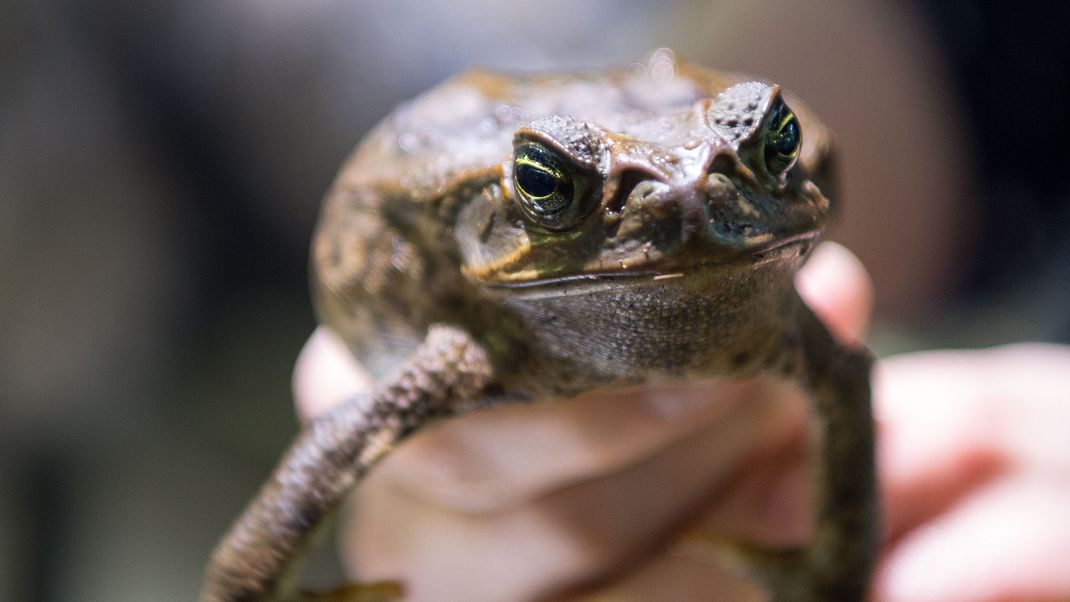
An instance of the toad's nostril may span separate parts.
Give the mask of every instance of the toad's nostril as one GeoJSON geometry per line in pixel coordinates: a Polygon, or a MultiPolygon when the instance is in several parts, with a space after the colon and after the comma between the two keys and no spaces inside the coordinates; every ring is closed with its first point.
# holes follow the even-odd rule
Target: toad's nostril
{"type": "Polygon", "coordinates": [[[678,201],[671,193],[671,187],[666,183],[650,180],[644,180],[634,186],[628,196],[624,210],[628,213],[637,213],[648,216],[653,219],[661,219],[679,212],[678,201]]]}
{"type": "Polygon", "coordinates": [[[758,230],[763,216],[759,204],[750,202],[726,175],[719,173],[711,173],[707,178],[707,191],[705,201],[705,210],[708,223],[703,232],[715,242],[737,241],[755,234],[758,230]]]}
{"type": "Polygon", "coordinates": [[[738,163],[732,156],[724,153],[717,153],[709,163],[705,173],[710,174],[723,174],[726,176],[732,176],[737,171],[738,163]]]}
{"type": "Polygon", "coordinates": [[[628,170],[622,174],[616,191],[612,200],[607,207],[607,212],[620,214],[632,194],[637,192],[643,195],[649,195],[657,188],[649,185],[655,183],[651,181],[652,175],[642,170],[628,170]]]}
{"type": "Polygon", "coordinates": [[[629,197],[633,197],[639,201],[645,201],[655,194],[658,190],[663,189],[665,186],[659,183],[648,181],[643,181],[635,186],[629,196],[629,197]]]}
{"type": "Polygon", "coordinates": [[[739,191],[729,177],[722,173],[715,172],[708,175],[705,184],[705,200],[707,212],[712,216],[718,212],[722,211],[727,207],[736,205],[739,198],[739,191]]]}

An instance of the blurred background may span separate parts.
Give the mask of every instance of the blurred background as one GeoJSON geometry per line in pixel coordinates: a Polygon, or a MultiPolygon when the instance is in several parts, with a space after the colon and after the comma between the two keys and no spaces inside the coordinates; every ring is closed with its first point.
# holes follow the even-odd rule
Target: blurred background
{"type": "Polygon", "coordinates": [[[838,134],[844,179],[840,219],[831,236],[856,251],[872,272],[878,296],[873,341],[878,352],[1036,340],[1070,341],[1070,3],[1058,2],[680,0],[641,4],[619,1],[504,3],[487,0],[357,2],[258,0],[94,3],[83,0],[6,0],[0,4],[0,600],[188,600],[195,597],[202,567],[214,543],[258,485],[296,429],[289,386],[291,364],[314,325],[307,290],[307,248],[321,196],[350,148],[394,105],[471,64],[508,69],[587,68],[635,62],[662,45],[705,65],[760,74],[798,92],[838,134]]]}

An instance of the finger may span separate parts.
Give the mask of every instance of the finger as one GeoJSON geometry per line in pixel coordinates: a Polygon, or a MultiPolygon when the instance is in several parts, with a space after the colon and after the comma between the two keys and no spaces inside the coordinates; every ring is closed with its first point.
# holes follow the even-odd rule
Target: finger
{"type": "Polygon", "coordinates": [[[391,474],[391,486],[462,512],[491,512],[584,480],[598,479],[624,470],[654,455],[666,453],[685,439],[706,431],[723,432],[715,449],[705,450],[707,461],[714,464],[701,470],[707,481],[732,470],[765,439],[778,440],[806,416],[803,403],[781,402],[786,385],[754,380],[672,384],[594,392],[565,402],[504,406],[447,421],[435,429],[419,434],[384,461],[383,472],[391,474]],[[403,465],[405,469],[393,470],[387,467],[403,465]]]}
{"type": "Polygon", "coordinates": [[[444,423],[415,437],[384,460],[357,491],[356,517],[343,540],[351,547],[351,566],[366,580],[402,575],[414,594],[440,592],[444,583],[451,583],[450,597],[461,599],[492,590],[494,599],[528,599],[550,587],[600,575],[646,554],[669,533],[692,521],[695,513],[728,496],[754,455],[770,456],[806,422],[806,404],[766,381],[744,381],[671,392],[661,389],[648,400],[639,392],[590,395],[561,404],[503,407],[444,423]],[[478,583],[468,583],[472,566],[493,566],[496,570],[478,583]]]}
{"type": "Polygon", "coordinates": [[[836,337],[845,342],[855,342],[862,339],[869,322],[873,301],[872,283],[863,265],[848,249],[834,242],[824,242],[815,249],[810,259],[796,276],[795,285],[800,295],[816,314],[825,322],[836,337]]]}
{"type": "MultiPolygon", "coordinates": [[[[802,546],[812,538],[812,470],[809,462],[806,414],[802,414],[796,423],[792,424],[793,431],[784,430],[778,438],[769,440],[770,445],[759,448],[741,468],[737,476],[724,487],[695,529],[695,535],[713,540],[755,543],[769,549],[789,548],[802,546]]],[[[800,393],[795,393],[799,399],[799,408],[807,408],[800,393]]]]}
{"type": "Polygon", "coordinates": [[[298,414],[304,423],[341,401],[367,388],[373,380],[353,357],[340,338],[327,327],[320,326],[311,335],[296,360],[292,381],[293,392],[298,414]]]}
{"type": "Polygon", "coordinates": [[[880,427],[879,460],[889,534],[893,536],[928,519],[968,491],[1003,473],[1032,471],[1065,472],[1070,466],[1070,441],[1063,426],[1070,421],[1070,406],[1064,402],[1070,386],[1070,350],[1062,346],[1016,345],[982,351],[921,353],[885,359],[877,367],[875,385],[876,414],[880,427]]]}
{"type": "Polygon", "coordinates": [[[973,403],[983,394],[979,389],[983,375],[972,375],[962,369],[971,356],[952,353],[925,353],[886,359],[876,366],[874,383],[877,421],[879,426],[878,458],[885,511],[885,530],[891,538],[939,513],[965,491],[986,481],[1001,470],[1003,459],[998,449],[992,445],[998,425],[991,414],[976,407],[973,403]]]}
{"type": "Polygon", "coordinates": [[[1070,600],[1070,571],[1066,571],[1066,560],[1070,555],[1070,517],[1065,510],[1070,504],[1070,482],[1048,478],[1025,478],[999,481],[980,489],[967,500],[902,538],[883,558],[874,584],[874,598],[883,601],[908,600],[912,602],[954,600],[964,602],[1070,600]]]}

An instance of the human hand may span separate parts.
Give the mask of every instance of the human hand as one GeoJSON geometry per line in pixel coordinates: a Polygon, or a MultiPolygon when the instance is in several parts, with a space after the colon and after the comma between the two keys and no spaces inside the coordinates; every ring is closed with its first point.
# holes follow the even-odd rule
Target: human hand
{"type": "MultiPolygon", "coordinates": [[[[452,420],[417,437],[387,458],[357,491],[356,515],[343,535],[351,569],[365,579],[401,578],[414,598],[456,597],[470,599],[528,598],[555,593],[595,576],[613,576],[601,591],[633,599],[685,597],[698,590],[723,599],[761,597],[749,584],[720,569],[705,547],[688,542],[659,547],[683,525],[698,531],[773,546],[803,545],[809,536],[804,397],[779,382],[750,380],[586,395],[566,403],[506,407],[452,420]]],[[[1063,434],[1070,407],[1065,401],[1070,352],[1059,348],[1023,346],[983,352],[916,354],[882,361],[874,390],[887,535],[874,588],[875,600],[1062,600],[1070,595],[1070,573],[1061,566],[1070,553],[1069,483],[1070,444],[1063,434]]],[[[842,248],[821,247],[797,282],[800,293],[842,339],[858,338],[867,321],[870,295],[864,271],[842,248]]],[[[310,341],[294,375],[298,405],[307,417],[369,383],[338,341],[321,329],[310,341]]]]}

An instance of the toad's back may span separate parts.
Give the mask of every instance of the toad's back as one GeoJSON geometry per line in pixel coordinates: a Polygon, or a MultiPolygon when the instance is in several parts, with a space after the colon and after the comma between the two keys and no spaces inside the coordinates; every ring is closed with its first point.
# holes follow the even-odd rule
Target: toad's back
{"type": "Polygon", "coordinates": [[[520,126],[544,115],[568,115],[578,120],[593,122],[618,132],[649,130],[652,123],[664,128],[662,120],[701,99],[714,97],[721,91],[745,78],[678,62],[664,65],[668,72],[658,76],[637,68],[566,74],[507,74],[479,69],[466,72],[399,106],[367,136],[344,173],[343,182],[350,185],[398,185],[415,190],[421,198],[434,198],[433,192],[467,171],[481,169],[499,163],[503,154],[508,154],[513,134],[520,126]]]}

